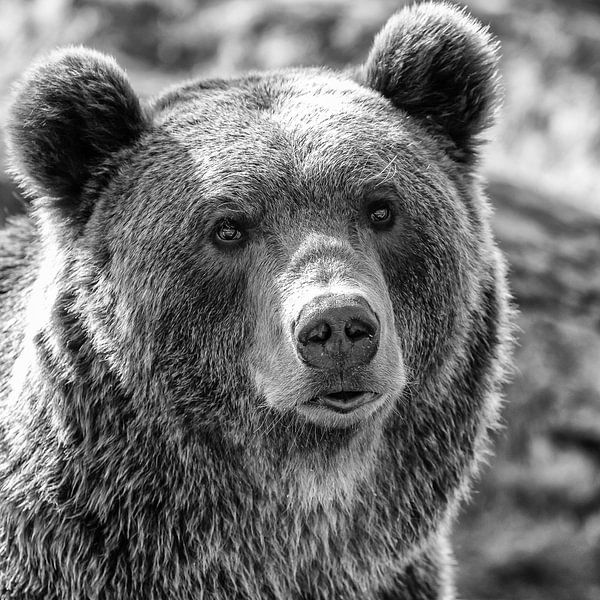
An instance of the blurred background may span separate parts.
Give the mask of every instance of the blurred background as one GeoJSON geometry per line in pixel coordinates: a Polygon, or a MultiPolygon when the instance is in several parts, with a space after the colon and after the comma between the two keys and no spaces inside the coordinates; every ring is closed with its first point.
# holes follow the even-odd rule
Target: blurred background
{"type": "MultiPolygon", "coordinates": [[[[472,504],[461,513],[455,536],[459,594],[467,600],[600,600],[600,0],[474,0],[465,4],[502,40],[506,100],[500,123],[491,133],[492,144],[485,151],[484,166],[495,211],[494,225],[500,244],[509,258],[512,289],[520,310],[516,371],[507,389],[503,431],[497,435],[496,450],[477,487],[472,504]]],[[[341,67],[363,60],[374,35],[392,13],[404,4],[401,0],[326,0],[317,2],[287,0],[0,0],[0,123],[5,118],[11,84],[38,55],[60,44],[84,44],[115,55],[140,94],[152,95],[168,85],[193,76],[226,75],[246,70],[313,64],[341,67]]],[[[26,209],[5,172],[5,147],[0,148],[0,227],[9,215],[26,209]]]]}

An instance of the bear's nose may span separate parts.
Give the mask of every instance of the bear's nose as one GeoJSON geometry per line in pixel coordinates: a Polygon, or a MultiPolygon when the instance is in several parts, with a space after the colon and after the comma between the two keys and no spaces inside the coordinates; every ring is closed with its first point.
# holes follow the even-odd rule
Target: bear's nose
{"type": "Polygon", "coordinates": [[[375,314],[363,297],[351,295],[329,295],[315,298],[301,309],[295,331],[296,345],[298,354],[305,363],[314,368],[343,370],[352,367],[368,364],[377,352],[379,340],[379,324],[375,314]]]}

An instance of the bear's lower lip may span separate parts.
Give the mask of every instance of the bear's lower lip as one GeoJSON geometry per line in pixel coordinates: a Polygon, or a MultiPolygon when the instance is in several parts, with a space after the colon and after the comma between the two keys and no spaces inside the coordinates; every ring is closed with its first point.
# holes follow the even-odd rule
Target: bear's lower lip
{"type": "Polygon", "coordinates": [[[359,391],[342,391],[316,397],[311,402],[329,409],[341,414],[347,414],[374,400],[375,394],[371,392],[359,391]]]}
{"type": "Polygon", "coordinates": [[[298,412],[309,421],[322,426],[331,427],[346,427],[364,420],[375,412],[385,401],[385,396],[372,392],[361,391],[344,393],[340,392],[316,397],[298,407],[298,412]]]}

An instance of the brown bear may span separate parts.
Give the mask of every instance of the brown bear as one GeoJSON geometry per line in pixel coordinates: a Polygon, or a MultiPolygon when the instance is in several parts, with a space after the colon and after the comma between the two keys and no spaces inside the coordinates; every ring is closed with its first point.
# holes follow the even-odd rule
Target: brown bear
{"type": "Polygon", "coordinates": [[[2,233],[0,283],[1,348],[0,353],[0,597],[5,600],[453,599],[449,525],[485,451],[489,429],[494,426],[508,338],[508,307],[503,265],[490,231],[477,165],[480,135],[491,122],[498,103],[497,48],[487,31],[465,13],[447,5],[426,3],[401,10],[383,27],[363,67],[342,73],[320,68],[282,70],[236,78],[191,81],[143,104],[113,59],[80,47],[57,51],[26,74],[16,90],[7,129],[12,171],[34,205],[28,221],[16,220],[2,233]]]}

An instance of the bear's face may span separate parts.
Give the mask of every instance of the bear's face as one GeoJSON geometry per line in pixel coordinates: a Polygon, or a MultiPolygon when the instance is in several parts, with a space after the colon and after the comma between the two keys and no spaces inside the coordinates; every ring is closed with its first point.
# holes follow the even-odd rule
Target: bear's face
{"type": "Polygon", "coordinates": [[[207,90],[168,103],[132,153],[124,157],[114,178],[100,195],[99,204],[77,244],[84,249],[77,268],[91,279],[80,302],[91,329],[131,392],[145,394],[149,381],[158,390],[157,399],[191,424],[222,415],[223,428],[237,431],[242,423],[286,420],[328,428],[362,427],[384,418],[401,397],[406,379],[422,372],[427,361],[437,360],[435,344],[457,333],[461,319],[466,319],[474,301],[462,290],[476,287],[475,257],[468,245],[471,227],[465,205],[445,168],[443,155],[409,118],[398,113],[384,97],[351,81],[316,71],[233,83],[225,89],[207,90]]]}
{"type": "MultiPolygon", "coordinates": [[[[186,85],[142,108],[121,71],[105,57],[82,49],[59,53],[27,77],[14,104],[9,138],[15,172],[30,192],[36,195],[38,216],[61,252],[56,274],[61,309],[73,318],[84,341],[59,346],[98,357],[130,400],[128,410],[184,439],[200,439],[206,432],[235,443],[268,446],[276,453],[324,457],[323,466],[339,451],[360,449],[365,460],[381,447],[407,459],[420,453],[420,444],[442,444],[430,452],[459,454],[443,485],[456,488],[479,431],[483,399],[469,399],[491,370],[498,332],[485,329],[497,262],[474,179],[476,137],[488,123],[495,104],[495,47],[474,21],[450,8],[425,5],[395,16],[377,38],[371,55],[355,79],[321,70],[297,70],[186,85]]],[[[421,479],[437,465],[410,463],[421,479]]]]}

